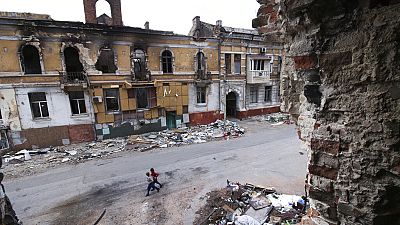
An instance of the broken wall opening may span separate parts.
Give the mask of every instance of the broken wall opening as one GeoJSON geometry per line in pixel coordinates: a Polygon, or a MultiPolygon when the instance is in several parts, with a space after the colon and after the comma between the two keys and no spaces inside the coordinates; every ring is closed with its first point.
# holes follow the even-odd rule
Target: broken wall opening
{"type": "Polygon", "coordinates": [[[23,70],[25,74],[42,74],[39,51],[38,50],[35,46],[31,45],[26,45],[22,47],[21,52],[21,62],[23,70]]]}
{"type": "Polygon", "coordinates": [[[132,60],[133,70],[135,78],[136,79],[140,81],[143,81],[148,79],[147,75],[146,54],[144,50],[140,48],[135,48],[132,54],[132,60]]]}
{"type": "Polygon", "coordinates": [[[80,73],[84,72],[84,68],[80,60],[79,53],[78,49],[77,49],[74,47],[66,47],[64,50],[65,69],[67,73],[80,73]]]}
{"type": "Polygon", "coordinates": [[[105,47],[100,50],[100,53],[97,61],[95,65],[95,68],[103,73],[115,73],[117,70],[118,69],[116,65],[115,64],[115,57],[114,52],[111,48],[105,47]]]}

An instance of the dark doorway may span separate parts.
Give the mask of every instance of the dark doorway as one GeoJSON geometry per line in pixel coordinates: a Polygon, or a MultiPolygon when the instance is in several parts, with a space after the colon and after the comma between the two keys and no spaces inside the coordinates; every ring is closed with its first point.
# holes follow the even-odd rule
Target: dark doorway
{"type": "Polygon", "coordinates": [[[31,45],[27,45],[22,48],[22,64],[25,74],[41,74],[42,72],[41,68],[39,52],[37,48],[31,45]]]}
{"type": "Polygon", "coordinates": [[[73,47],[68,47],[64,49],[64,55],[66,70],[67,73],[78,73],[83,72],[83,66],[79,58],[79,53],[77,49],[73,47]]]}
{"type": "Polygon", "coordinates": [[[226,113],[227,117],[236,117],[236,108],[237,98],[235,93],[234,92],[230,92],[226,97],[226,113]]]}
{"type": "Polygon", "coordinates": [[[176,113],[174,112],[167,112],[166,115],[167,128],[169,129],[173,129],[176,128],[176,113]]]}

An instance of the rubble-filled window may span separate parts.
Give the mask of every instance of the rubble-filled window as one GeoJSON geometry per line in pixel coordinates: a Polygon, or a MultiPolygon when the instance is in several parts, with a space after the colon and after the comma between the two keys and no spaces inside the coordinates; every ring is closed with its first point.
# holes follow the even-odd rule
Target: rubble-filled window
{"type": "Polygon", "coordinates": [[[104,91],[106,110],[108,112],[118,111],[120,110],[119,101],[119,89],[105,89],[104,91]]]}
{"type": "Polygon", "coordinates": [[[206,103],[206,87],[197,87],[197,102],[198,104],[202,104],[206,103]]]}
{"type": "Polygon", "coordinates": [[[87,113],[84,96],[84,92],[82,91],[72,91],[70,92],[69,93],[69,97],[72,114],[75,115],[87,113]]]}
{"type": "Polygon", "coordinates": [[[162,54],[162,67],[163,73],[173,73],[173,57],[171,51],[167,50],[165,50],[162,54]]]}
{"type": "Polygon", "coordinates": [[[152,108],[156,106],[156,97],[157,99],[156,92],[156,88],[152,87],[148,88],[144,88],[130,89],[128,92],[128,98],[136,98],[137,106],[137,108],[142,109],[148,108],[152,108]]]}
{"type": "Polygon", "coordinates": [[[133,66],[135,77],[140,80],[145,78],[146,74],[146,67],[145,69],[146,61],[146,56],[144,51],[140,49],[135,49],[133,55],[133,66]]]}
{"type": "Polygon", "coordinates": [[[267,102],[271,102],[272,100],[272,86],[266,86],[265,89],[264,101],[267,102]]]}
{"type": "Polygon", "coordinates": [[[108,48],[102,48],[104,49],[100,50],[100,54],[97,61],[95,65],[96,69],[103,72],[104,73],[115,73],[117,69],[115,62],[114,52],[112,49],[108,48]]]}
{"type": "Polygon", "coordinates": [[[83,72],[83,66],[79,58],[79,53],[77,49],[73,47],[66,47],[64,50],[64,56],[66,71],[68,73],[78,73],[83,72]]]}
{"type": "Polygon", "coordinates": [[[49,117],[48,104],[47,106],[46,94],[43,92],[37,92],[33,93],[28,93],[29,101],[30,103],[33,116],[33,118],[44,118],[49,117]]]}
{"type": "Polygon", "coordinates": [[[0,130],[0,148],[1,150],[6,149],[10,148],[9,147],[9,145],[6,131],[4,130],[0,130]]]}
{"type": "Polygon", "coordinates": [[[234,57],[234,64],[235,74],[240,74],[241,72],[241,55],[239,54],[235,54],[234,57]]]}
{"type": "Polygon", "coordinates": [[[231,74],[231,54],[225,54],[225,70],[226,74],[231,74]]]}
{"type": "Polygon", "coordinates": [[[258,87],[256,86],[250,86],[250,103],[257,103],[258,101],[258,87]]]}
{"type": "Polygon", "coordinates": [[[21,57],[22,67],[25,74],[42,74],[41,66],[40,62],[40,58],[38,49],[34,46],[30,45],[27,45],[22,47],[22,52],[21,57]]]}

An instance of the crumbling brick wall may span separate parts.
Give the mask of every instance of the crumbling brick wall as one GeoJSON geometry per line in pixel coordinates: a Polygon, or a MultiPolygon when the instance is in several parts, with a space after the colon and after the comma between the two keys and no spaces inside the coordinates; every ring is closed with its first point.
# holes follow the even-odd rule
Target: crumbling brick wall
{"type": "MultiPolygon", "coordinates": [[[[112,23],[112,25],[117,26],[122,26],[123,24],[122,19],[121,4],[121,0],[106,0],[110,5],[111,9],[112,23]]],[[[96,14],[96,4],[98,0],[83,0],[84,5],[85,17],[86,23],[90,23],[95,24],[97,23],[96,14]]]]}
{"type": "Polygon", "coordinates": [[[266,35],[267,39],[285,41],[285,50],[282,86],[282,110],[290,112],[296,120],[298,126],[300,138],[309,145],[309,161],[306,185],[308,194],[312,199],[312,204],[329,224],[400,224],[400,61],[400,0],[257,0],[261,5],[257,18],[253,21],[253,25],[266,35]]]}

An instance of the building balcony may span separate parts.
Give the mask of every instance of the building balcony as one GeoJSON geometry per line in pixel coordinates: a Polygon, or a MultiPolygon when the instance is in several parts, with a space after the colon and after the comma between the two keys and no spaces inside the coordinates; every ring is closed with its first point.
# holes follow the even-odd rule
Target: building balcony
{"type": "Polygon", "coordinates": [[[61,77],[61,84],[63,87],[66,86],[83,86],[85,89],[88,85],[88,77],[86,73],[84,72],[59,72],[59,73],[61,77]]]}
{"type": "Polygon", "coordinates": [[[251,84],[254,83],[263,83],[271,81],[271,72],[269,71],[264,71],[258,70],[256,71],[249,71],[247,75],[247,82],[251,84]]]}

